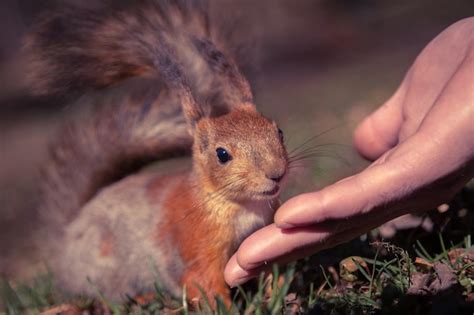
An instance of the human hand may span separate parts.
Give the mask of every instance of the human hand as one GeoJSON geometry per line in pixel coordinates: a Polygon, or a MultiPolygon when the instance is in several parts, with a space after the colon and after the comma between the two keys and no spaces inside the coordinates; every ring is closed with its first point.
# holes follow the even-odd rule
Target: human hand
{"type": "Polygon", "coordinates": [[[342,180],[319,191],[303,194],[290,199],[279,208],[275,215],[275,223],[257,231],[246,239],[228,263],[225,270],[225,279],[229,285],[234,286],[242,283],[257,275],[268,261],[288,262],[350,240],[396,217],[410,212],[427,210],[447,201],[474,176],[474,18],[467,18],[453,25],[444,31],[423,50],[409,70],[401,85],[392,97],[359,125],[354,134],[354,144],[362,155],[374,161],[369,167],[360,173],[342,180]]]}

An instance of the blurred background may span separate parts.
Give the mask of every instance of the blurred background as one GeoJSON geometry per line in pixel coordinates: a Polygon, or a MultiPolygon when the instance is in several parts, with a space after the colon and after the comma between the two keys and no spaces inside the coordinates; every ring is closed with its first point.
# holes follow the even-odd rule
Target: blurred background
{"type": "MultiPolygon", "coordinates": [[[[393,93],[416,56],[426,44],[446,27],[462,18],[474,15],[474,0],[449,0],[332,0],[222,1],[214,0],[221,15],[240,15],[239,24],[233,26],[255,44],[250,53],[254,55],[254,69],[251,73],[258,106],[263,113],[277,120],[284,131],[290,149],[317,135],[311,143],[315,145],[324,144],[316,159],[308,161],[293,173],[285,197],[306,191],[315,190],[360,170],[367,165],[351,147],[351,132],[362,118],[381,104],[393,93]]],[[[12,61],[18,52],[23,34],[28,30],[35,17],[46,9],[69,2],[89,6],[101,5],[99,1],[61,0],[1,0],[0,6],[0,275],[16,278],[25,278],[34,273],[35,251],[30,242],[34,238],[35,212],[38,183],[41,179],[38,171],[47,156],[47,144],[64,117],[64,104],[36,102],[15,90],[15,67],[12,61]]]]}

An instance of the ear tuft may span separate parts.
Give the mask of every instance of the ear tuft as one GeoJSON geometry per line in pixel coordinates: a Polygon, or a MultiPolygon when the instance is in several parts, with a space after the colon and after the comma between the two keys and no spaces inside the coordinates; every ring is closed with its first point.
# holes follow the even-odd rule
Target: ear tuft
{"type": "Polygon", "coordinates": [[[208,149],[209,145],[209,140],[207,130],[206,128],[200,128],[198,134],[196,141],[198,141],[199,147],[200,152],[202,153],[206,151],[208,149]]]}
{"type": "Polygon", "coordinates": [[[255,104],[248,102],[244,103],[243,103],[239,106],[236,108],[250,112],[257,112],[257,110],[255,104]]]}
{"type": "Polygon", "coordinates": [[[203,118],[208,116],[208,114],[203,106],[202,106],[192,97],[182,97],[182,106],[184,115],[187,123],[188,131],[192,137],[194,135],[197,123],[203,118]]]}

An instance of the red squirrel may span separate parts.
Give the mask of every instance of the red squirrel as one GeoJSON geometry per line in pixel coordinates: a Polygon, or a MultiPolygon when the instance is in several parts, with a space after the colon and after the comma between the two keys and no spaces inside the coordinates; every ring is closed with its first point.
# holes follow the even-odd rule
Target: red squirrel
{"type": "Polygon", "coordinates": [[[66,9],[45,15],[26,38],[24,52],[28,70],[25,82],[34,95],[52,97],[63,102],[87,104],[86,114],[77,115],[63,127],[51,151],[52,158],[44,173],[43,202],[39,209],[45,224],[43,237],[50,246],[47,256],[58,284],[69,292],[92,294],[98,289],[110,298],[145,293],[156,279],[172,295],[181,296],[184,286],[190,299],[202,297],[199,287],[210,297],[218,295],[229,305],[231,299],[223,275],[224,266],[241,241],[255,230],[271,222],[282,183],[288,171],[288,158],[281,131],[274,122],[260,114],[255,108],[249,83],[240,72],[229,47],[212,24],[201,2],[147,0],[129,6],[117,5],[98,10],[66,9]],[[167,175],[145,172],[129,173],[145,162],[188,151],[192,148],[192,171],[167,175]]]}

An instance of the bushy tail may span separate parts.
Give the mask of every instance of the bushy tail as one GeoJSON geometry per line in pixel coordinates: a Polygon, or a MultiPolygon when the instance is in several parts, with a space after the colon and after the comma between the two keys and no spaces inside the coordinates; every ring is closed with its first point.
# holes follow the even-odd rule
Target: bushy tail
{"type": "Polygon", "coordinates": [[[190,151],[191,141],[182,112],[183,107],[199,108],[204,103],[218,114],[253,98],[249,85],[239,71],[228,50],[212,27],[204,5],[197,1],[182,2],[176,1],[140,0],[128,6],[116,5],[99,10],[69,9],[47,14],[35,27],[25,42],[25,53],[28,68],[26,82],[35,95],[49,97],[86,104],[88,110],[66,124],[52,148],[52,160],[44,172],[43,201],[40,215],[55,226],[63,226],[76,216],[79,210],[100,188],[138,168],[148,161],[190,151]]]}
{"type": "Polygon", "coordinates": [[[75,115],[61,128],[57,138],[51,145],[51,158],[42,175],[42,203],[40,207],[40,216],[51,227],[60,228],[69,222],[77,215],[80,208],[102,187],[138,169],[150,161],[188,153],[191,147],[192,139],[187,131],[187,126],[181,111],[181,103],[177,94],[168,89],[160,89],[160,82],[148,79],[132,79],[108,91],[85,96],[74,105],[83,109],[75,115]]]}
{"type": "Polygon", "coordinates": [[[34,27],[33,31],[25,40],[24,49],[26,60],[26,84],[36,96],[54,96],[69,100],[90,90],[103,88],[123,81],[131,77],[164,77],[166,82],[181,80],[183,76],[175,71],[179,67],[185,68],[186,79],[193,92],[206,100],[232,97],[233,101],[252,97],[248,82],[239,72],[232,57],[232,44],[225,40],[219,31],[219,27],[210,21],[206,1],[193,1],[139,0],[126,5],[111,4],[100,9],[90,10],[82,8],[65,8],[58,11],[46,13],[34,27]]]}

